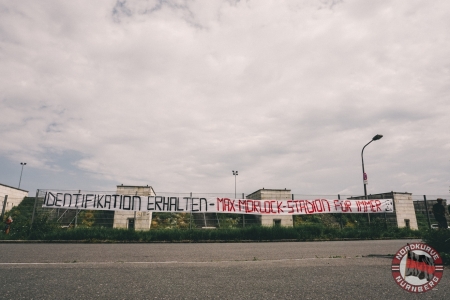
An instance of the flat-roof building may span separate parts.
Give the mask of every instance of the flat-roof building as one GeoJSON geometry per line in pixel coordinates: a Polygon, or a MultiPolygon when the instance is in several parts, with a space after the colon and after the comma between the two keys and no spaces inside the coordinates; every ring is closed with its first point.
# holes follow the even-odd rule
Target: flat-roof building
{"type": "Polygon", "coordinates": [[[28,196],[28,191],[21,189],[2,184],[0,182],[0,209],[3,213],[10,210],[15,206],[19,205],[22,201],[24,198],[28,196]],[[7,199],[6,203],[4,203],[4,199],[6,198],[7,195],[7,199]],[[4,207],[4,212],[3,210],[4,207]]]}

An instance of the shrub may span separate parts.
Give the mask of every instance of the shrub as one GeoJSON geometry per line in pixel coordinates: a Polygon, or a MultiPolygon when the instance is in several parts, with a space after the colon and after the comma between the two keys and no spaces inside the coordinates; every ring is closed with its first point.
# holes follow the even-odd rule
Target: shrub
{"type": "Polygon", "coordinates": [[[439,252],[445,264],[450,265],[450,230],[426,230],[423,235],[423,241],[432,247],[439,252]]]}

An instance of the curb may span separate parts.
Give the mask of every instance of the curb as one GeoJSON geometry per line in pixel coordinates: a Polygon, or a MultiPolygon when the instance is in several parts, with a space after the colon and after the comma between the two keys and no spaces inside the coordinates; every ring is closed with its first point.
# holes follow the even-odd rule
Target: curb
{"type": "Polygon", "coordinates": [[[404,237],[402,238],[391,238],[363,239],[353,238],[331,239],[319,239],[305,240],[289,239],[267,240],[192,240],[170,241],[130,241],[108,240],[40,240],[0,240],[0,244],[9,244],[32,243],[71,243],[75,244],[80,243],[84,244],[88,243],[95,244],[145,244],[161,243],[165,244],[170,243],[176,244],[191,243],[268,243],[275,242],[273,243],[288,242],[316,242],[339,241],[367,241],[371,240],[375,241],[386,240],[421,240],[420,238],[412,237],[404,237]]]}

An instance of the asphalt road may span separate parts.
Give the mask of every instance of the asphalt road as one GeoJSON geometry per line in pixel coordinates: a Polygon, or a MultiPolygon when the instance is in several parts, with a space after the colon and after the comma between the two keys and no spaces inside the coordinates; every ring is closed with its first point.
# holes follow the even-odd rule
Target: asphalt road
{"type": "Polygon", "coordinates": [[[385,241],[309,242],[279,243],[145,244],[20,244],[0,243],[0,299],[384,299],[450,299],[450,277],[446,268],[442,279],[436,289],[420,295],[408,293],[399,288],[393,280],[390,268],[391,260],[388,256],[393,254],[401,247],[415,240],[391,240],[385,241]]]}

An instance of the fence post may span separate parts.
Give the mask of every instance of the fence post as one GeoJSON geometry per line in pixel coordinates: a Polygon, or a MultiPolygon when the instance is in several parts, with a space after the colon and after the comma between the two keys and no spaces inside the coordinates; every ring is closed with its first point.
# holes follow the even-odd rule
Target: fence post
{"type": "MultiPolygon", "coordinates": [[[[295,226],[296,215],[292,215],[292,224],[294,228],[295,226]]],[[[291,200],[294,200],[295,198],[295,196],[292,192],[291,196],[291,200]]]]}
{"type": "MultiPolygon", "coordinates": [[[[343,229],[342,218],[342,211],[340,214],[340,222],[339,220],[340,224],[340,229],[342,230],[343,229]]],[[[340,194],[338,194],[338,200],[342,199],[340,198],[340,194]]]]}
{"type": "Polygon", "coordinates": [[[31,232],[35,216],[37,202],[39,194],[39,189],[37,189],[35,198],[35,202],[34,203],[32,217],[30,227],[30,234],[31,232]]]}
{"type": "Polygon", "coordinates": [[[6,206],[8,195],[5,195],[3,205],[2,211],[0,219],[0,221],[3,221],[4,214],[5,212],[6,206]]]}
{"type": "MultiPolygon", "coordinates": [[[[77,224],[78,214],[78,210],[76,207],[75,211],[76,213],[75,218],[75,222],[74,227],[77,228],[77,224]]],[[[81,191],[81,190],[79,190],[78,192],[80,195],[81,191]]]]}
{"type": "Polygon", "coordinates": [[[423,195],[425,208],[427,217],[428,227],[430,230],[431,228],[431,224],[429,216],[429,213],[427,203],[426,195],[423,195]]]}
{"type": "MultiPolygon", "coordinates": [[[[243,226],[245,229],[245,214],[243,214],[243,226]]],[[[245,196],[243,192],[242,195],[242,199],[245,199],[245,196]]]]}
{"type": "MultiPolygon", "coordinates": [[[[135,209],[134,211],[133,226],[134,226],[133,230],[136,230],[136,217],[137,213],[135,209]]],[[[133,197],[133,199],[133,210],[134,208],[134,203],[135,201],[133,197]]],[[[138,193],[138,192],[136,190],[135,195],[136,197],[138,193]]]]}
{"type": "MultiPolygon", "coordinates": [[[[192,229],[192,209],[190,209],[190,216],[189,229],[192,229]]],[[[190,192],[190,199],[192,202],[192,192],[190,192]]]]}

